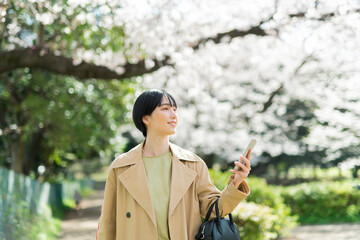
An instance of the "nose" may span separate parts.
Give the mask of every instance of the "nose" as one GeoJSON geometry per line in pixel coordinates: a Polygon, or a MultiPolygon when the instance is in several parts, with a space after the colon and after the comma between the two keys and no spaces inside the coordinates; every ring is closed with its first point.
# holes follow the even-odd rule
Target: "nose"
{"type": "Polygon", "coordinates": [[[171,112],[171,116],[170,117],[174,119],[178,118],[177,117],[177,115],[176,110],[175,112],[172,108],[171,112]]]}

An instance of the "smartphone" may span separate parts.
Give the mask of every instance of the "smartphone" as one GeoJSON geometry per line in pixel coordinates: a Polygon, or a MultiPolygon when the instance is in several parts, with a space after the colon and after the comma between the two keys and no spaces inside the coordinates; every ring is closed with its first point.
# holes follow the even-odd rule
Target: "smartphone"
{"type": "MultiPolygon", "coordinates": [[[[242,154],[246,159],[248,154],[248,153],[250,149],[253,149],[256,143],[256,139],[254,138],[252,138],[246,147],[242,154]]],[[[238,166],[236,164],[234,170],[238,171],[239,169],[240,171],[243,169],[238,166]]]]}

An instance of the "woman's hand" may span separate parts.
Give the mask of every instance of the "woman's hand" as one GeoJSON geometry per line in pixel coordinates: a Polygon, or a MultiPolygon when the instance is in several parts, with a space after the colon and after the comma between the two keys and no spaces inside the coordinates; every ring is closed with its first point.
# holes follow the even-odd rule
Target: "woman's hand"
{"type": "Polygon", "coordinates": [[[241,168],[237,171],[233,169],[230,170],[231,173],[233,173],[235,174],[230,176],[233,180],[233,182],[236,188],[240,187],[239,186],[243,181],[249,174],[251,169],[250,159],[251,157],[251,148],[248,153],[247,158],[241,155],[240,158],[244,163],[243,163],[236,161],[233,163],[241,168]]]}

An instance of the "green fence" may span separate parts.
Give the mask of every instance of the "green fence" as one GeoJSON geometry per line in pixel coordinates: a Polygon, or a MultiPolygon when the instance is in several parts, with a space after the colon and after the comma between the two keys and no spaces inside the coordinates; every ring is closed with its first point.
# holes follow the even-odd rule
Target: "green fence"
{"type": "Polygon", "coordinates": [[[63,210],[63,200],[66,198],[74,199],[75,191],[80,191],[85,188],[93,188],[93,184],[90,179],[79,181],[65,181],[61,183],[51,184],[45,182],[41,183],[28,177],[0,167],[0,238],[7,235],[9,230],[9,224],[14,224],[24,211],[31,214],[37,215],[48,214],[52,214],[49,207],[52,209],[56,209],[63,210]]]}

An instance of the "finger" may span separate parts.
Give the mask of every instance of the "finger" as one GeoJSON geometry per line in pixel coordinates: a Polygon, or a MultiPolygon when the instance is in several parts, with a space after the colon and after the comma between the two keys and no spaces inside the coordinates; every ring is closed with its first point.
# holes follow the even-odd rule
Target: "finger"
{"type": "Polygon", "coordinates": [[[250,165],[251,167],[250,161],[251,160],[249,160],[243,156],[241,154],[240,158],[243,162],[243,164],[249,168],[251,168],[250,165]]]}
{"type": "Polygon", "coordinates": [[[234,163],[235,165],[240,167],[242,169],[247,168],[246,163],[244,162],[235,161],[234,163]]]}
{"type": "Polygon", "coordinates": [[[241,177],[239,178],[244,179],[248,177],[249,173],[248,173],[244,171],[236,171],[232,172],[236,174],[234,174],[234,178],[238,178],[241,177]]]}
{"type": "Polygon", "coordinates": [[[240,167],[241,169],[242,170],[237,170],[231,169],[230,172],[235,173],[239,173],[244,172],[248,174],[250,171],[250,170],[247,166],[242,163],[236,161],[235,163],[234,161],[235,165],[236,165],[240,167]]]}
{"type": "Polygon", "coordinates": [[[244,171],[246,168],[246,171],[250,171],[251,167],[247,165],[250,165],[250,163],[247,159],[243,158],[245,159],[241,161],[243,162],[235,161],[234,163],[235,165],[240,167],[242,169],[237,171],[244,171]],[[246,162],[247,161],[249,162],[246,162]]]}
{"type": "Polygon", "coordinates": [[[246,158],[250,160],[252,151],[252,149],[250,148],[246,157],[246,158]]]}
{"type": "Polygon", "coordinates": [[[250,172],[250,171],[247,167],[243,166],[244,167],[240,170],[237,170],[231,169],[230,172],[236,174],[243,174],[241,173],[249,174],[250,172]]]}

